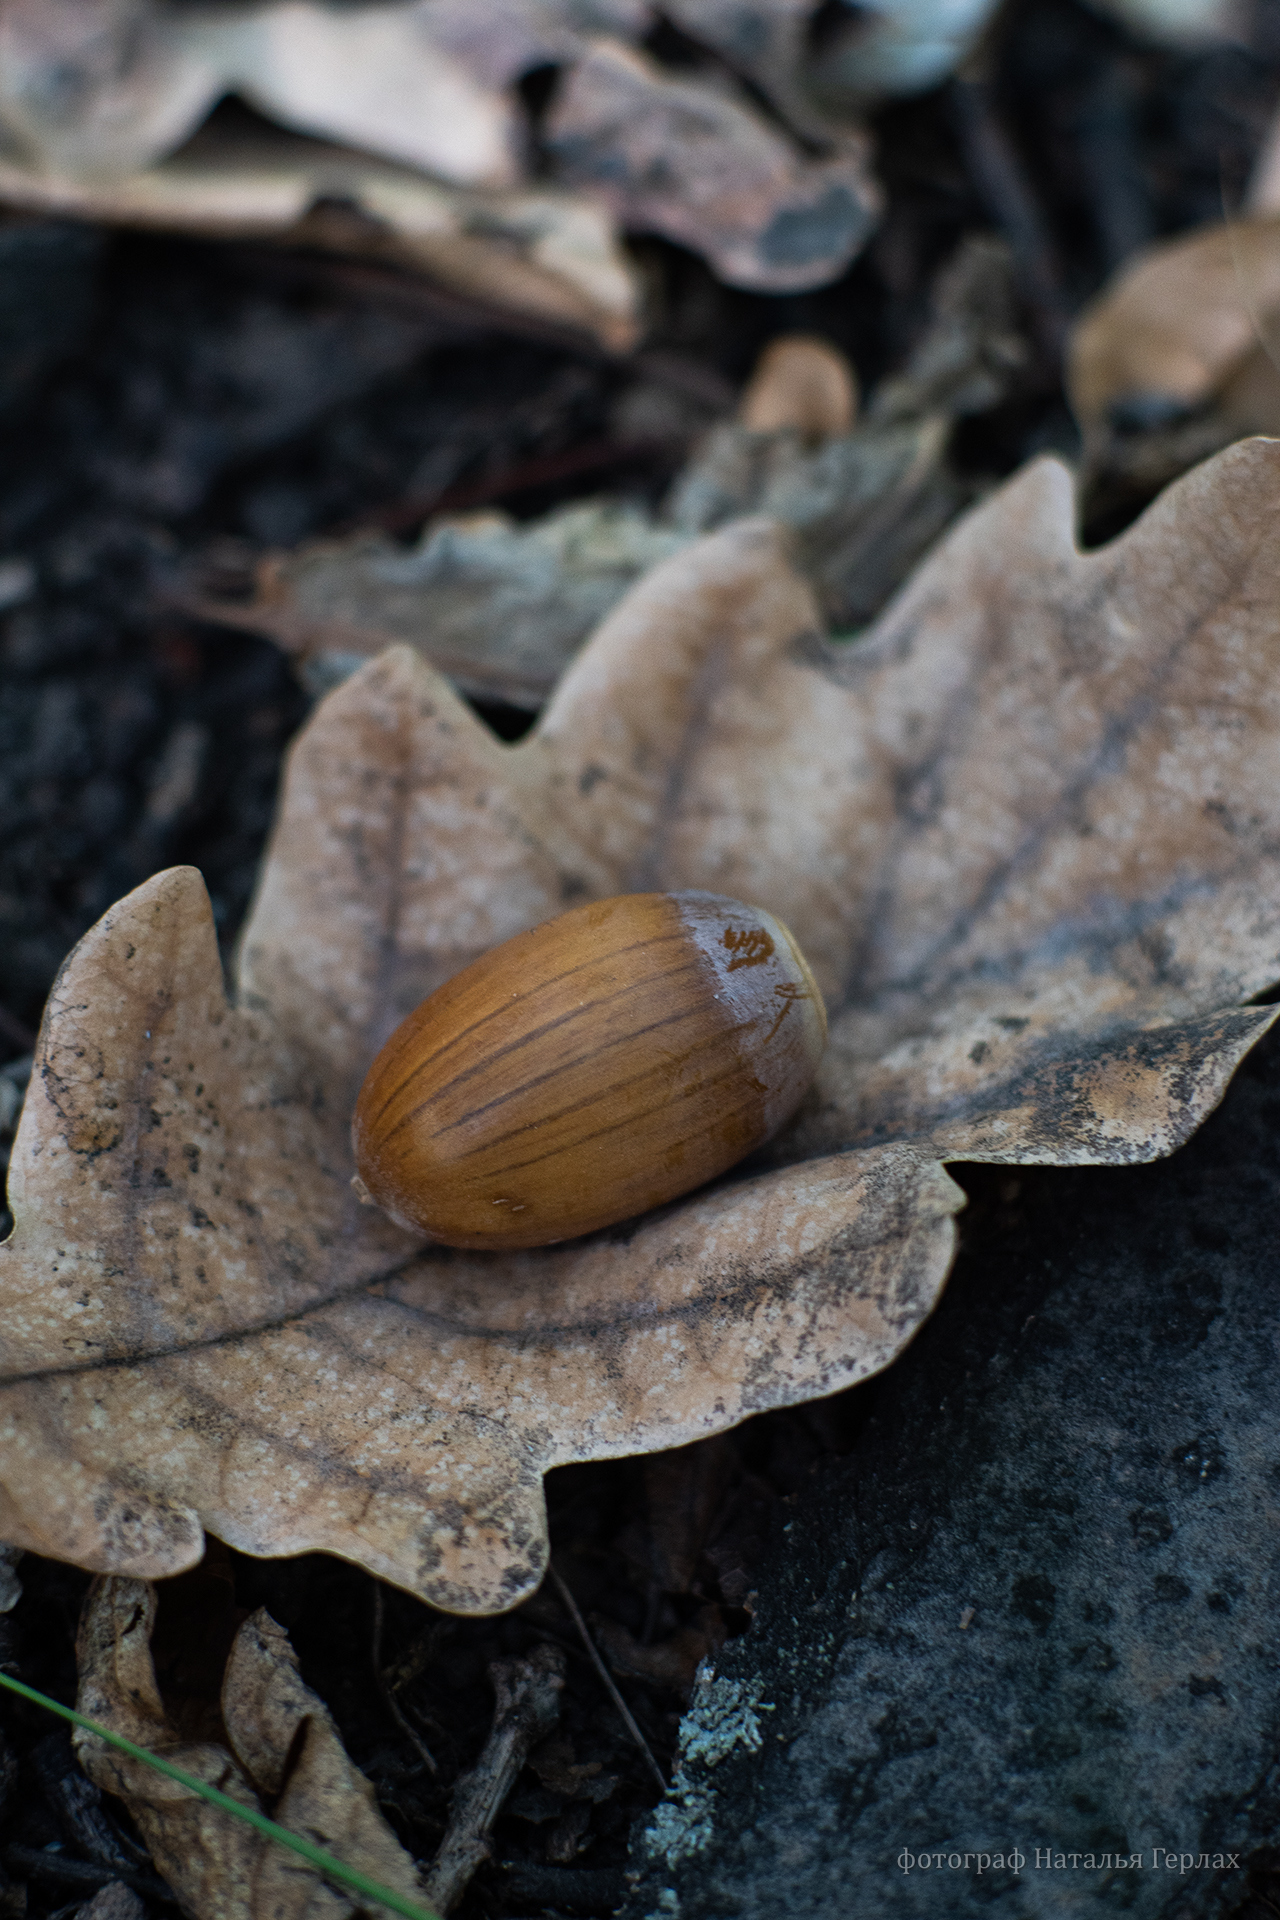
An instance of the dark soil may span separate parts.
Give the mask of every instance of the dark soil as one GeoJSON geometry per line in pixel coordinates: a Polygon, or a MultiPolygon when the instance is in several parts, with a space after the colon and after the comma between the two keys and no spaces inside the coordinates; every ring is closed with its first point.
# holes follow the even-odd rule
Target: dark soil
{"type": "MultiPolygon", "coordinates": [[[[0,1062],[29,1053],[45,996],[64,953],[112,901],[162,867],[188,861],[204,872],[226,950],[243,920],[273,808],[282,752],[308,707],[285,659],[270,643],[193,621],[176,604],[184,584],[245,580],[258,553],[373,520],[413,536],[432,500],[535,514],[562,500],[605,491],[657,499],[686,449],[629,443],[618,430],[621,403],[637,387],[667,386],[700,418],[729,401],[770,336],[799,328],[826,334],[850,352],[865,390],[900,365],[926,323],[935,276],[966,233],[1000,229],[1014,248],[1034,369],[1013,400],[963,426],[954,456],[973,476],[999,478],[1042,447],[1071,445],[1057,354],[1070,316],[1132,247],[1233,207],[1280,90],[1280,9],[1258,0],[1249,44],[1190,55],[1150,49],[1074,0],[1012,4],[985,71],[880,113],[877,131],[889,209],[875,240],[842,282],[809,295],[770,299],[721,288],[695,258],[649,238],[636,241],[653,283],[653,326],[631,361],[512,331],[396,277],[264,249],[92,233],[54,223],[0,222],[0,1062]]],[[[566,1650],[562,1747],[524,1772],[461,1914],[608,1913],[622,1900],[629,1830],[657,1789],[550,1587],[507,1618],[475,1622],[430,1613],[362,1573],[321,1556],[263,1564],[214,1547],[203,1569],[166,1585],[156,1648],[163,1683],[180,1717],[216,1697],[218,1663],[238,1619],[263,1604],[283,1623],[396,1829],[417,1857],[435,1851],[457,1775],[475,1762],[492,1718],[489,1661],[551,1640],[566,1650]]],[[[833,1401],[755,1420],[727,1439],[652,1460],[559,1471],[548,1483],[556,1564],[610,1655],[623,1695],[665,1768],[697,1657],[750,1627],[754,1573],[779,1502],[855,1442],[867,1389],[833,1401]]],[[[120,1830],[120,1809],[84,1813],[65,1737],[33,1708],[0,1706],[0,1910],[63,1917],[122,1872],[158,1910],[165,1894],[120,1830]]],[[[60,1699],[74,1698],[73,1636],[85,1575],[27,1557],[22,1601],[2,1626],[8,1669],[60,1699]]],[[[508,738],[528,724],[527,715],[495,708],[485,716],[508,738]]]]}

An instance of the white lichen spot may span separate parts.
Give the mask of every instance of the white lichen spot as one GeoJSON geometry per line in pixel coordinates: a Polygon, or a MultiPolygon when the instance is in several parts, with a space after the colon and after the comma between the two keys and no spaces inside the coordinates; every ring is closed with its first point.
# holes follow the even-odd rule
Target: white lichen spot
{"type": "Polygon", "coordinates": [[[706,1847],[712,1838],[715,1792],[709,1771],[738,1746],[757,1751],[764,1740],[758,1714],[773,1711],[773,1705],[753,1697],[746,1682],[716,1677],[706,1663],[700,1668],[693,1699],[681,1726],[674,1778],[665,1798],[654,1810],[653,1820],[644,1837],[643,1848],[651,1857],[663,1859],[669,1867],[706,1847]]]}

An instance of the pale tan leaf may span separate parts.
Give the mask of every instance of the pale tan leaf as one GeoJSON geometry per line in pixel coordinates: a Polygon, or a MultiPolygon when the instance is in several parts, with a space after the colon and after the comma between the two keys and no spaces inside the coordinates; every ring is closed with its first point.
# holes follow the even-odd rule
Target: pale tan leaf
{"type": "Polygon", "coordinates": [[[498,1610],[526,1595],[546,1564],[540,1475],[554,1463],[671,1447],[864,1377],[900,1351],[934,1301],[950,1264],[958,1191],[938,1163],[956,1157],[1117,1162],[1168,1152],[1203,1116],[1274,1010],[1245,1004],[1280,976],[1280,693],[1278,684],[1280,445],[1252,441],[1189,476],[1111,548],[1077,552],[1068,475],[1039,462],[956,528],[863,643],[843,649],[820,639],[813,600],[770,522],[734,524],[655,568],[607,618],[526,740],[504,748],[408,649],[370,663],[325,702],[293,751],[279,821],[241,954],[239,1006],[226,1008],[204,893],[191,872],[163,874],[111,911],[70,959],[51,1002],[14,1154],[15,1235],[0,1251],[5,1481],[0,1536],[92,1566],[155,1573],[191,1564],[204,1526],[251,1553],[329,1549],[458,1611],[498,1610]],[[792,925],[828,994],[834,1040],[814,1098],[778,1142],[771,1171],[757,1163],[668,1208],[579,1242],[502,1257],[428,1248],[350,1200],[347,1121],[359,1075],[405,1007],[490,945],[578,900],[652,887],[701,887],[758,901],[792,925]]]}
{"type": "Polygon", "coordinates": [[[158,0],[4,0],[0,10],[0,136],[17,147],[35,173],[89,178],[131,174],[172,153],[224,94],[237,92],[282,124],[388,156],[461,185],[508,187],[518,179],[516,117],[511,99],[478,81],[430,36],[430,9],[389,0],[348,11],[305,0],[257,0],[233,9],[176,9],[158,0]]]}
{"type": "MultiPolygon", "coordinates": [[[[257,1812],[270,1810],[275,1821],[409,1900],[423,1899],[417,1871],[379,1811],[372,1787],[347,1756],[325,1704],[301,1682],[296,1657],[284,1631],[261,1609],[240,1627],[226,1668],[221,1704],[232,1750],[214,1742],[181,1742],[168,1723],[155,1681],[149,1646],[156,1610],[156,1589],[144,1580],[105,1577],[93,1585],[85,1605],[77,1643],[78,1711],[257,1812]]],[[[81,1763],[92,1781],[123,1800],[180,1905],[198,1920],[335,1920],[365,1906],[327,1883],[303,1859],[154,1769],[82,1729],[73,1737],[81,1763]]]]}
{"type": "Polygon", "coordinates": [[[856,376],[846,356],[824,338],[789,333],[775,339],[761,357],[742,396],[738,418],[748,431],[768,433],[791,429],[807,441],[821,441],[850,433],[859,403],[856,376]]]}

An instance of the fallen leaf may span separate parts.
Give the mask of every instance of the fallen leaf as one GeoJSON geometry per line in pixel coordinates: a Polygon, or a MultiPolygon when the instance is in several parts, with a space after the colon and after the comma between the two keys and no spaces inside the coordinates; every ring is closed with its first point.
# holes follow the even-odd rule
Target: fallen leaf
{"type": "Polygon", "coordinates": [[[133,174],[170,153],[190,135],[225,94],[236,93],[280,124],[385,155],[459,185],[510,187],[519,177],[517,120],[513,104],[501,91],[482,85],[430,36],[431,8],[390,0],[349,10],[302,0],[266,0],[233,9],[177,9],[152,0],[6,0],[0,8],[0,135],[40,174],[88,178],[133,174]]]}
{"type": "Polygon", "coordinates": [[[566,73],[548,116],[544,134],[563,182],[601,195],[621,224],[632,231],[653,231],[705,255],[718,275],[732,285],[776,292],[816,287],[835,279],[856,255],[876,224],[883,196],[870,174],[867,142],[851,130],[831,158],[811,159],[757,112],[708,82],[670,75],[649,58],[621,43],[602,38],[566,73]]]}
{"type": "Polygon", "coordinates": [[[244,605],[210,600],[190,603],[209,617],[268,635],[295,657],[312,692],[325,692],[391,643],[406,642],[469,695],[535,710],[543,704],[571,658],[595,626],[645,570],[686,543],[679,530],[655,524],[637,507],[608,502],[571,505],[523,527],[497,512],[434,520],[417,546],[409,550],[379,533],[307,545],[292,553],[270,556],[258,569],[256,595],[244,605]]]}
{"type": "MultiPolygon", "coordinates": [[[[78,1710],[114,1732],[277,1821],[408,1900],[424,1900],[416,1869],[380,1813],[372,1786],[348,1758],[326,1705],[302,1683],[287,1633],[262,1608],[243,1623],[233,1643],[220,1699],[228,1743],[181,1741],[167,1720],[149,1651],[156,1610],[156,1591],[148,1581],[108,1577],[95,1582],[86,1601],[77,1640],[78,1710]]],[[[205,1920],[262,1920],[262,1916],[326,1916],[326,1920],[357,1912],[386,1913],[330,1886],[301,1858],[140,1760],[124,1755],[94,1734],[78,1729],[73,1738],[82,1767],[95,1784],[123,1801],[182,1909],[205,1920]]]]}
{"type": "Polygon", "coordinates": [[[1280,410],[1280,379],[1268,355],[1280,321],[1280,215],[1263,213],[1159,241],[1125,264],[1077,320],[1068,349],[1068,385],[1072,406],[1088,439],[1096,442],[1116,426],[1154,424],[1221,398],[1229,417],[1226,439],[1271,426],[1280,410]]]}
{"type": "Polygon", "coordinates": [[[739,422],[751,432],[793,431],[812,443],[848,434],[852,428],[858,404],[856,376],[846,357],[826,339],[797,334],[778,336],[763,353],[741,398],[739,422]]]}
{"type": "Polygon", "coordinates": [[[686,533],[711,530],[752,511],[762,512],[795,531],[794,558],[814,587],[824,616],[836,629],[854,629],[870,621],[967,500],[969,492],[945,461],[951,423],[943,416],[886,425],[873,421],[812,451],[794,431],[755,434],[737,422],[715,427],[673,488],[666,509],[675,526],[686,533]]]}
{"type": "Polygon", "coordinates": [[[626,348],[637,333],[638,293],[601,206],[702,250],[735,282],[774,289],[816,286],[841,272],[873,227],[880,203],[861,132],[840,129],[830,158],[815,161],[746,102],[730,98],[717,78],[672,77],[613,34],[642,38],[657,20],[643,0],[494,0],[380,0],[353,9],[306,0],[261,0],[232,9],[178,8],[153,0],[2,0],[0,7],[0,197],[16,205],[98,220],[262,237],[371,253],[428,271],[449,287],[541,317],[591,328],[611,347],[626,348]],[[526,187],[529,128],[513,84],[524,71],[554,61],[568,66],[548,138],[565,180],[586,185],[586,196],[526,187]],[[236,94],[282,128],[315,137],[305,145],[249,140],[208,115],[223,96],[236,94]],[[329,202],[359,215],[336,221],[329,202]]]}
{"type": "Polygon", "coordinates": [[[1280,689],[1275,674],[1280,446],[1251,441],[1188,476],[1111,547],[1077,552],[1069,475],[1038,461],[954,529],[863,644],[842,650],[819,640],[815,605],[770,523],[739,522],[652,570],[605,621],[526,740],[504,748],[407,649],[372,662],[324,702],[298,743],[228,1008],[204,888],[190,869],[159,875],[110,911],[67,961],[47,1011],[10,1169],[15,1232],[0,1250],[3,1351],[1,1538],[87,1566],[158,1575],[199,1559],[203,1527],[251,1554],[331,1550],[456,1611],[501,1611],[535,1587],[547,1562],[540,1475],[552,1464],[675,1447],[765,1408],[830,1393],[888,1364],[928,1313],[950,1266],[959,1196],[942,1159],[1120,1163],[1169,1153],[1207,1113],[1276,1010],[1246,1004],[1280,976],[1280,689]],[[794,929],[829,999],[833,1039],[816,1095],[761,1163],[657,1213],[577,1243],[505,1257],[428,1248],[352,1200],[347,1119],[366,1063],[407,1009],[479,952],[577,900],[656,886],[708,888],[764,902],[794,929]]]}
{"type": "Polygon", "coordinates": [[[0,202],[40,212],[134,227],[191,232],[213,238],[244,238],[368,258],[424,273],[454,292],[549,325],[589,331],[615,351],[631,347],[638,332],[639,286],[605,212],[584,199],[547,187],[488,192],[444,185],[392,163],[266,128],[249,134],[237,125],[214,119],[168,160],[136,172],[101,175],[47,175],[0,154],[0,202]]]}
{"type": "MultiPolygon", "coordinates": [[[[944,462],[948,423],[938,418],[847,433],[857,398],[853,371],[834,347],[802,336],[784,336],[766,350],[743,396],[740,420],[715,430],[685,469],[661,515],[611,501],[574,504],[521,527],[494,512],[435,520],[410,552],[377,532],[310,544],[260,562],[252,599],[236,600],[189,593],[182,603],[198,616],[269,636],[293,656],[310,691],[324,694],[389,644],[406,642],[470,696],[537,710],[587,635],[642,573],[704,531],[760,509],[798,530],[797,557],[818,590],[824,611],[838,627],[869,620],[968,497],[944,462]]],[[[897,411],[909,414],[909,396],[922,390],[908,369],[897,387],[897,411]]]]}

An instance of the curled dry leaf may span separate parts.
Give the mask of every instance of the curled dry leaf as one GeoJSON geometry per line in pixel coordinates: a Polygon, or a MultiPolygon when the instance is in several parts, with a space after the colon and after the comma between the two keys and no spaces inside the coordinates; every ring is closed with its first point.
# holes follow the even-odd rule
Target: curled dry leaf
{"type": "Polygon", "coordinates": [[[1280,427],[1280,374],[1273,363],[1280,337],[1280,216],[1272,212],[1217,225],[1153,244],[1124,265],[1077,321],[1068,350],[1068,383],[1072,404],[1087,437],[1096,443],[1113,426],[1157,424],[1173,415],[1215,402],[1224,419],[1221,440],[1280,427]]]}
{"type": "Polygon", "coordinates": [[[945,461],[949,413],[992,403],[1002,390],[975,338],[989,342],[1007,369],[1020,364],[1001,301],[991,293],[1005,259],[995,242],[967,260],[920,350],[889,392],[883,418],[850,433],[857,381],[844,356],[825,342],[789,335],[765,351],[744,395],[740,417],[709,435],[677,481],[660,517],[609,501],[572,505],[522,527],[493,512],[434,521],[410,552],[378,533],[313,543],[260,562],[251,601],[191,594],[184,603],[198,616],[270,636],[293,657],[310,691],[325,693],[389,644],[406,642],[469,695],[537,710],[592,628],[644,571],[698,534],[757,510],[797,529],[796,557],[816,588],[823,611],[838,628],[869,621],[968,497],[945,461]],[[981,313],[1007,323],[991,333],[974,325],[974,278],[982,280],[981,313]]]}
{"type": "Polygon", "coordinates": [[[423,272],[451,291],[546,325],[587,331],[616,351],[633,345],[638,331],[639,285],[604,211],[587,200],[547,187],[484,192],[444,185],[389,162],[268,129],[246,134],[233,124],[213,120],[174,157],[138,172],[92,177],[42,174],[0,154],[0,200],[32,210],[130,226],[299,245],[423,272]]]}
{"type": "Polygon", "coordinates": [[[617,42],[600,39],[565,77],[544,129],[562,181],[600,194],[623,226],[657,232],[705,255],[719,276],[731,284],[770,292],[813,288],[836,278],[852,260],[875,226],[883,197],[870,172],[866,141],[851,131],[828,159],[810,159],[756,111],[707,83],[670,75],[647,57],[617,42]]]}
{"type": "Polygon", "coordinates": [[[222,96],[235,92],[284,125],[386,155],[461,185],[505,187],[518,178],[517,122],[512,101],[480,83],[430,36],[430,9],[386,0],[352,10],[305,0],[263,0],[233,9],[177,8],[152,0],[5,0],[0,7],[0,136],[38,173],[76,177],[128,175],[167,155],[192,133],[222,96]]]}
{"type": "Polygon", "coordinates": [[[526,740],[503,747],[407,649],[386,654],[329,696],[293,750],[279,822],[240,955],[238,1005],[227,1006],[205,891],[190,869],[160,875],[116,906],[71,955],[50,1000],[12,1161],[13,1236],[0,1250],[0,1537],[88,1566],[156,1575],[197,1560],[204,1526],[252,1554],[329,1549],[454,1610],[499,1610],[529,1593],[547,1564],[540,1476],[553,1463],[664,1449],[861,1379],[894,1357],[929,1311],[950,1266],[958,1194],[943,1159],[1121,1163],[1167,1154],[1198,1124],[1276,1010],[1246,1003],[1280,976],[1280,559],[1271,531],[1280,497],[1280,445],[1251,441],[1188,476],[1111,547],[1077,552],[1069,475],[1037,462],[955,528],[862,644],[843,650],[818,638],[816,608],[772,523],[741,521],[657,566],[607,618],[526,740]],[[379,1044],[420,997],[486,948],[580,900],[657,887],[699,887],[761,902],[788,922],[814,967],[832,1014],[832,1041],[816,1094],[761,1163],[645,1218],[578,1242],[508,1257],[432,1249],[353,1201],[347,1125],[357,1086],[379,1044]]]}
{"type": "Polygon", "coordinates": [[[847,435],[853,426],[858,400],[856,376],[846,356],[824,339],[799,334],[780,336],[764,351],[742,396],[738,415],[741,425],[752,432],[794,431],[810,442],[847,435]]]}
{"type": "Polygon", "coordinates": [[[652,523],[641,509],[605,502],[566,506],[525,527],[496,511],[434,521],[416,546],[408,550],[384,535],[363,533],[343,541],[320,542],[267,558],[258,568],[256,597],[246,605],[213,601],[192,602],[202,613],[271,637],[296,658],[311,689],[324,692],[390,644],[407,643],[469,695],[535,710],[543,704],[571,658],[594,627],[642,572],[686,543],[681,531],[652,523]]]}
{"type": "MultiPolygon", "coordinates": [[[[290,1829],[408,1900],[424,1900],[417,1870],[380,1813],[373,1788],[349,1759],[325,1704],[303,1684],[287,1633],[261,1608],[239,1627],[220,1692],[227,1743],[183,1740],[168,1722],[149,1651],[156,1610],[156,1590],[145,1580],[108,1577],[95,1582],[85,1603],[77,1639],[78,1709],[105,1727],[290,1829]]],[[[327,1883],[303,1860],[226,1812],[83,1729],[73,1739],[84,1770],[100,1788],[122,1799],[182,1909],[205,1920],[336,1919],[366,1908],[327,1883]]]]}

